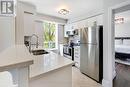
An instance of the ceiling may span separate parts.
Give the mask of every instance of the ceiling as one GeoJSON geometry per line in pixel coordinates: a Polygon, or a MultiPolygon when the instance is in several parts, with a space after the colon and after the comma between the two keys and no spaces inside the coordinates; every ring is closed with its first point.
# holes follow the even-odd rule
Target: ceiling
{"type": "Polygon", "coordinates": [[[37,11],[39,13],[45,14],[58,17],[66,19],[69,19],[77,17],[85,14],[93,10],[100,9],[102,9],[103,4],[103,0],[20,0],[22,1],[30,3],[36,5],[37,11]],[[62,15],[57,12],[61,9],[66,9],[70,11],[69,14],[65,15],[62,15]]]}

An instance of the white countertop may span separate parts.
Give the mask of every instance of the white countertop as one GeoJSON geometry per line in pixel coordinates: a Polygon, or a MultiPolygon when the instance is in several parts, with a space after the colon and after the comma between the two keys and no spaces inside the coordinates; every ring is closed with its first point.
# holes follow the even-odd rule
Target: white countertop
{"type": "Polygon", "coordinates": [[[0,71],[4,71],[12,68],[16,68],[28,66],[30,65],[30,78],[32,78],[48,72],[61,68],[66,66],[74,64],[73,63],[73,61],[50,51],[49,54],[39,55],[35,56],[35,55],[29,53],[29,51],[26,46],[22,45],[17,45],[10,47],[5,50],[4,51],[0,53],[0,71]]]}
{"type": "Polygon", "coordinates": [[[33,60],[32,55],[29,54],[31,53],[29,53],[27,48],[23,45],[16,45],[11,47],[10,47],[6,49],[2,52],[0,54],[0,71],[4,71],[9,69],[23,67],[28,66],[32,64],[33,64],[33,60]]]}
{"type": "Polygon", "coordinates": [[[49,54],[46,54],[32,57],[34,58],[34,64],[30,66],[30,78],[36,77],[44,74],[51,71],[61,68],[66,66],[71,65],[74,63],[72,60],[68,59],[57,54],[50,51],[49,54]]]}

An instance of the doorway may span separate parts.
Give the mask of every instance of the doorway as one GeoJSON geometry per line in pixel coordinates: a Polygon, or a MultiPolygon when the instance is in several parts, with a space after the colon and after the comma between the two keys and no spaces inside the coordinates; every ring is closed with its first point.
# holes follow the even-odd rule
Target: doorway
{"type": "Polygon", "coordinates": [[[130,87],[130,74],[129,76],[130,70],[130,10],[126,10],[128,11],[125,11],[118,13],[115,14],[115,65],[116,77],[114,79],[114,83],[113,81],[114,87],[130,87]]]}
{"type": "MultiPolygon", "coordinates": [[[[122,39],[129,39],[129,37],[115,37],[115,33],[117,33],[115,30],[116,26],[115,28],[115,24],[119,22],[119,23],[123,23],[124,21],[124,19],[123,18],[119,18],[115,19],[116,15],[119,13],[125,12],[126,11],[130,11],[130,2],[127,2],[120,4],[114,7],[110,8],[110,13],[109,11],[110,18],[109,16],[110,20],[109,23],[110,23],[109,27],[110,27],[112,35],[111,43],[113,43],[110,45],[113,45],[111,46],[115,48],[110,51],[113,52],[112,55],[112,60],[111,58],[112,65],[112,69],[111,67],[112,71],[111,69],[112,73],[112,75],[113,79],[112,77],[113,82],[113,86],[115,87],[119,87],[120,86],[115,86],[115,78],[119,78],[117,77],[118,71],[117,73],[116,66],[118,64],[114,63],[117,62],[115,58],[117,56],[116,53],[115,47],[117,47],[115,45],[118,41],[115,42],[115,38],[117,40],[121,40],[121,44],[122,43],[122,39]]],[[[128,86],[127,85],[130,85],[128,84],[126,85],[126,84],[125,83],[126,86],[122,85],[124,86],[122,87],[130,87],[128,86]]],[[[121,80],[120,82],[122,82],[121,80]]]]}

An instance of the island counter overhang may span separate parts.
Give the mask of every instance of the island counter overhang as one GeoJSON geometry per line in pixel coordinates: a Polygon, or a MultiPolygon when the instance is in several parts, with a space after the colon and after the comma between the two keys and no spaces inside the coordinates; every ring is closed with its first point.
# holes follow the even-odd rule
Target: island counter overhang
{"type": "Polygon", "coordinates": [[[7,71],[11,69],[19,68],[23,67],[27,67],[32,64],[34,63],[32,62],[34,62],[32,57],[29,53],[27,49],[26,49],[24,45],[15,45],[13,46],[12,46],[6,49],[0,53],[0,60],[1,58],[0,65],[0,72],[5,71],[7,71]]]}
{"type": "Polygon", "coordinates": [[[12,75],[13,78],[10,79],[13,79],[13,83],[16,85],[18,85],[18,87],[28,87],[29,83],[28,84],[29,80],[28,79],[29,75],[28,77],[29,73],[29,66],[34,62],[32,57],[24,45],[16,45],[9,47],[0,53],[0,60],[1,58],[0,65],[0,72],[9,71],[12,75]]]}

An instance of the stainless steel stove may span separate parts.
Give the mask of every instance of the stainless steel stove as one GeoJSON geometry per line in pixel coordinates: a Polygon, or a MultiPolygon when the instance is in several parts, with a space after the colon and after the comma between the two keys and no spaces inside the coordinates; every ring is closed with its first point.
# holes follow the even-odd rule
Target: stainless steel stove
{"type": "Polygon", "coordinates": [[[64,45],[63,49],[63,53],[64,57],[68,58],[72,60],[74,60],[74,50],[73,46],[65,45],[64,45]]]}

